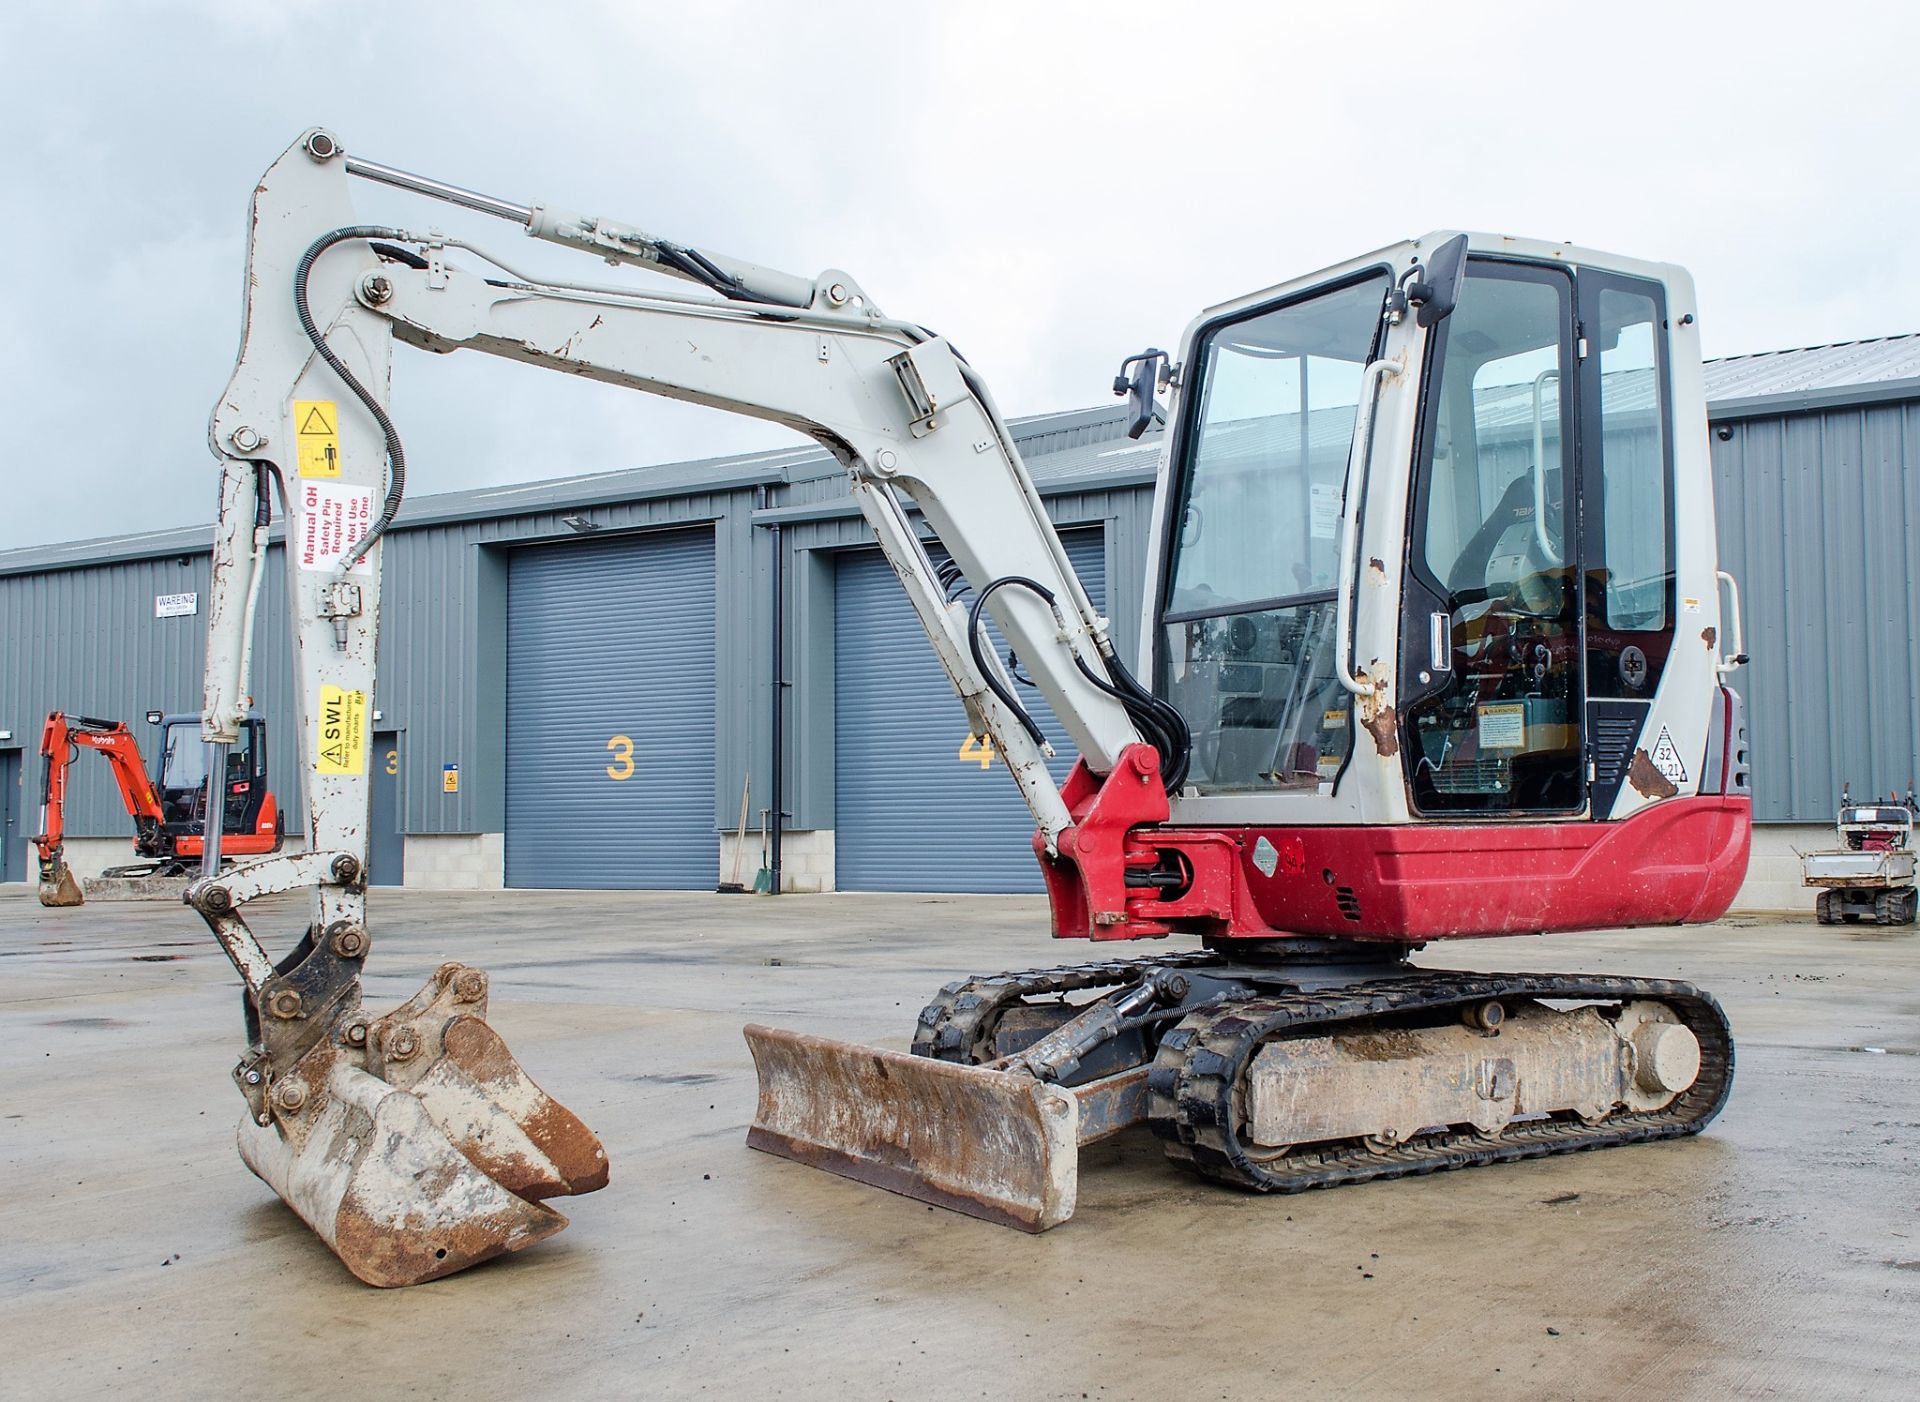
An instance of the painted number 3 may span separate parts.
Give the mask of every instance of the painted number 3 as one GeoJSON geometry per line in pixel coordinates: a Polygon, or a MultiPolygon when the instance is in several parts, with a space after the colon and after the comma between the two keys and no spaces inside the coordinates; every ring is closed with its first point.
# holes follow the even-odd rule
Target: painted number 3
{"type": "Polygon", "coordinates": [[[979,737],[969,734],[957,752],[957,758],[963,761],[976,761],[982,770],[990,768],[995,757],[995,751],[990,737],[979,737]]]}
{"type": "Polygon", "coordinates": [[[606,766],[605,771],[610,779],[620,782],[629,779],[635,772],[633,757],[634,744],[631,738],[625,735],[615,735],[608,740],[606,748],[614,757],[613,762],[606,766]]]}

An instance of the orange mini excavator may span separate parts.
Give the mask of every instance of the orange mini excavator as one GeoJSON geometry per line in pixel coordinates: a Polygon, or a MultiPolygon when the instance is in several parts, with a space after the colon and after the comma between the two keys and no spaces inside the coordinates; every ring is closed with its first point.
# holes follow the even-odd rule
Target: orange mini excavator
{"type": "MultiPolygon", "coordinates": [[[[49,714],[42,735],[41,831],[34,839],[39,865],[39,899],[45,907],[82,905],[87,895],[64,858],[65,807],[70,766],[83,748],[105,756],[135,827],[134,846],[139,862],[108,869],[90,894],[139,894],[139,884],[153,879],[188,876],[203,856],[205,815],[210,798],[197,716],[148,712],[148,720],[162,727],[162,759],[157,777],[148,774],[136,739],[124,722],[56,713],[49,714]]],[[[241,742],[231,749],[219,783],[223,813],[223,856],[258,855],[279,850],[284,836],[280,812],[267,784],[265,721],[254,715],[243,725],[241,742]]]]}

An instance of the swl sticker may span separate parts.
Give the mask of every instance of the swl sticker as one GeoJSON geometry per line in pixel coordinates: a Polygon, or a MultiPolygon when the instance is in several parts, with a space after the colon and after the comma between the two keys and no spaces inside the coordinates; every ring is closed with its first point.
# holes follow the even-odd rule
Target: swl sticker
{"type": "Polygon", "coordinates": [[[366,772],[366,726],[367,692],[323,684],[321,688],[317,725],[315,769],[319,775],[357,775],[366,772]]]}

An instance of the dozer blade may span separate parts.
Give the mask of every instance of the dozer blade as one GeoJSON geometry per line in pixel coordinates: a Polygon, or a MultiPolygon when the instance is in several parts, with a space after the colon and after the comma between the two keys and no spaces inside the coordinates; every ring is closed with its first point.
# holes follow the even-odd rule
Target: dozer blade
{"type": "Polygon", "coordinates": [[[1017,1074],[844,1043],[752,1024],[743,1030],[758,1071],[759,1104],[747,1141],[751,1147],[963,1213],[1030,1232],[1043,1231],[1069,1218],[1075,1208],[1081,1107],[1077,1092],[1017,1074]]]}
{"type": "Polygon", "coordinates": [[[244,1161],[329,1245],[354,1275],[371,1285],[387,1287],[422,1283],[540,1241],[565,1227],[567,1219],[547,1207],[520,1198],[476,1169],[433,1122],[420,1100],[353,1066],[334,1049],[322,1046],[303,1059],[295,1070],[305,1098],[296,1113],[288,1113],[283,1080],[274,1122],[262,1127],[250,1115],[242,1120],[237,1141],[244,1161]]]}
{"type": "Polygon", "coordinates": [[[38,889],[39,903],[44,907],[70,907],[84,904],[85,898],[79,883],[68,866],[62,864],[49,871],[43,870],[38,889]]]}
{"type": "Polygon", "coordinates": [[[189,882],[188,877],[133,877],[105,875],[87,879],[83,884],[86,899],[91,902],[122,902],[143,901],[180,903],[189,882]]]}

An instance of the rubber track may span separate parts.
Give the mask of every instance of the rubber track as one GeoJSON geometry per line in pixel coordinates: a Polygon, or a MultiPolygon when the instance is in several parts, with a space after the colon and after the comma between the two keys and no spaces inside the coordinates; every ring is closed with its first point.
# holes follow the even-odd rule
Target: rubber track
{"type": "Polygon", "coordinates": [[[1584,975],[1486,974],[1425,969],[1417,974],[1308,993],[1254,997],[1195,1011],[1165,1035],[1149,1076],[1149,1121],[1170,1158],[1213,1180],[1258,1191],[1292,1192],[1695,1134],[1719,1113],[1731,1088],[1734,1057],[1729,1025],[1716,1000],[1683,982],[1584,975]],[[1660,1111],[1615,1115],[1597,1124],[1556,1120],[1510,1124],[1494,1139],[1465,1130],[1423,1136],[1384,1152],[1354,1143],[1295,1151],[1258,1162],[1240,1144],[1237,1133],[1239,1085],[1260,1045],[1276,1036],[1321,1035],[1352,1023],[1442,1010],[1490,999],[1515,997],[1578,1000],[1658,1000],[1673,1009],[1701,1042],[1701,1071],[1693,1086],[1660,1111]]]}

